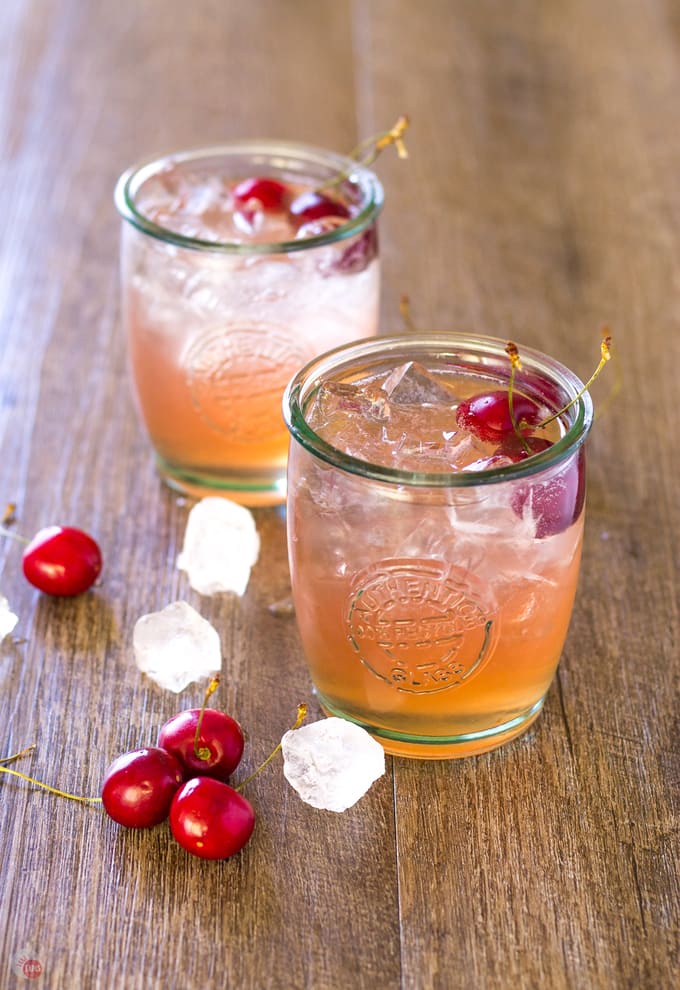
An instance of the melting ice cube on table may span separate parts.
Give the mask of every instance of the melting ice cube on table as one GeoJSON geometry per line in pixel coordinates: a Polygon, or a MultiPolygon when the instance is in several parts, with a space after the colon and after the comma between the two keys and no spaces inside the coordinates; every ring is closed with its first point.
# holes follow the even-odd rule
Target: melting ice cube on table
{"type": "Polygon", "coordinates": [[[4,596],[0,595],[0,641],[12,632],[18,621],[18,616],[13,613],[10,609],[9,602],[4,596]]]}
{"type": "Polygon", "coordinates": [[[218,633],[214,627],[186,602],[178,601],[170,604],[160,611],[141,616],[136,622],[133,632],[133,649],[137,667],[163,688],[179,693],[189,684],[215,673],[221,669],[221,647],[218,633]]]}
{"type": "Polygon", "coordinates": [[[187,573],[192,587],[200,594],[209,596],[222,592],[232,592],[242,596],[248,584],[251,569],[259,555],[260,542],[253,516],[248,509],[225,498],[207,497],[196,504],[189,512],[182,551],[177,558],[177,567],[187,573]]]}
{"type": "Polygon", "coordinates": [[[341,813],[356,803],[385,771],[385,759],[383,747],[365,730],[353,723],[337,717],[330,717],[286,732],[281,741],[284,764],[284,776],[305,802],[317,808],[341,813]]]}

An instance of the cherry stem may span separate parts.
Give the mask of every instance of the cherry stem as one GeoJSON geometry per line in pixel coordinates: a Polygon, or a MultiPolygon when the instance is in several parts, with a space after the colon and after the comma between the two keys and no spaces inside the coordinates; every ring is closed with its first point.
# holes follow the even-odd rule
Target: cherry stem
{"type": "Polygon", "coordinates": [[[9,529],[4,525],[0,523],[0,533],[11,538],[18,542],[22,543],[24,545],[28,545],[31,541],[9,529]]]}
{"type": "Polygon", "coordinates": [[[408,116],[402,114],[388,131],[374,137],[369,138],[362,142],[350,153],[350,157],[365,166],[370,166],[384,149],[393,144],[400,159],[406,159],[409,155],[403,140],[403,136],[410,123],[408,116]]]}
{"type": "MultiPolygon", "coordinates": [[[[349,155],[357,163],[365,167],[370,167],[375,161],[381,152],[390,145],[394,145],[399,159],[407,159],[408,153],[403,138],[404,134],[410,123],[408,115],[401,115],[391,129],[369,138],[357,145],[349,155]]],[[[351,170],[344,170],[324,184],[320,185],[319,190],[327,189],[340,184],[348,178],[351,170]]]]}
{"type": "Polygon", "coordinates": [[[36,744],[31,744],[20,752],[4,758],[0,758],[0,764],[4,764],[12,762],[21,758],[33,752],[36,748],[36,744]]]}
{"type": "Polygon", "coordinates": [[[521,370],[521,362],[518,349],[516,345],[513,341],[508,341],[505,349],[511,363],[510,376],[508,386],[508,401],[509,413],[513,429],[524,449],[527,454],[531,453],[530,448],[524,436],[521,431],[520,424],[517,423],[514,413],[514,391],[516,370],[521,370]]]}
{"type": "MultiPolygon", "coordinates": [[[[533,429],[542,429],[562,416],[577,402],[590,387],[597,378],[606,364],[611,358],[611,345],[612,337],[605,328],[600,346],[600,360],[593,374],[573,398],[563,407],[545,419],[535,425],[533,429]]],[[[508,401],[510,417],[514,431],[528,454],[532,454],[530,448],[521,430],[522,423],[518,423],[514,415],[513,404],[516,371],[521,369],[521,362],[517,346],[512,341],[508,341],[505,349],[511,362],[511,367],[508,388],[508,401]]]]}
{"type": "MultiPolygon", "coordinates": [[[[238,793],[259,774],[274,758],[282,748],[282,741],[278,744],[265,760],[243,781],[234,788],[238,793]]],[[[307,706],[304,702],[297,705],[297,713],[296,720],[290,731],[293,731],[299,728],[307,715],[307,706]]]]}
{"type": "Polygon", "coordinates": [[[623,388],[623,378],[621,370],[620,362],[614,360],[614,382],[609,393],[604,400],[600,402],[594,414],[593,419],[595,421],[601,417],[606,411],[608,407],[616,398],[623,388]]]}
{"type": "Polygon", "coordinates": [[[402,294],[400,298],[400,303],[399,308],[402,321],[409,332],[416,332],[416,327],[411,315],[410,306],[410,300],[408,294],[402,294]]]}
{"type": "MultiPolygon", "coordinates": [[[[35,785],[49,792],[65,798],[77,801],[83,803],[101,803],[101,797],[89,797],[72,794],[53,787],[22,773],[4,766],[0,765],[0,772],[8,774],[26,781],[35,785]]],[[[12,760],[23,754],[17,754],[17,756],[6,758],[12,760]]]]}
{"type": "Polygon", "coordinates": [[[4,526],[14,522],[15,518],[16,508],[16,503],[7,503],[3,514],[0,520],[0,525],[4,526]]]}
{"type": "Polygon", "coordinates": [[[612,337],[605,329],[600,347],[601,355],[600,360],[594,372],[576,396],[562,408],[546,419],[537,424],[537,428],[543,428],[560,417],[572,407],[590,387],[599,375],[608,361],[611,359],[611,345],[612,337]]]}
{"type": "Polygon", "coordinates": [[[207,747],[199,747],[199,741],[203,718],[209,698],[215,691],[220,683],[220,679],[219,675],[215,675],[211,680],[206,690],[196,727],[194,739],[194,752],[197,758],[206,761],[210,759],[211,753],[207,747]]]}

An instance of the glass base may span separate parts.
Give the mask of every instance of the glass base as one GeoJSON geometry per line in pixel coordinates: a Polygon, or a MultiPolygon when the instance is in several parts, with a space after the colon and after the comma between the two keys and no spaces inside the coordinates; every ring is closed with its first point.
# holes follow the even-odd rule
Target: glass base
{"type": "Polygon", "coordinates": [[[323,696],[317,692],[317,696],[325,714],[344,718],[362,727],[377,739],[388,754],[416,759],[445,760],[480,755],[500,747],[524,733],[540,714],[545,700],[545,696],[524,712],[507,721],[484,730],[447,736],[436,737],[401,733],[381,727],[377,727],[355,718],[329,704],[323,696]]]}
{"type": "Polygon", "coordinates": [[[168,463],[157,455],[156,460],[157,468],[163,482],[175,491],[199,499],[213,495],[226,497],[242,505],[250,507],[273,506],[284,504],[286,497],[286,473],[284,468],[251,476],[222,473],[218,474],[182,469],[168,463]]]}

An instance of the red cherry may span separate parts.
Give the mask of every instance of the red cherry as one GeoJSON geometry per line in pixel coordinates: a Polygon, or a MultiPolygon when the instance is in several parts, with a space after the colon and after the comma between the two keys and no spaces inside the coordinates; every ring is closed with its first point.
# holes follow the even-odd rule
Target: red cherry
{"type": "Polygon", "coordinates": [[[224,859],[233,855],[246,845],[252,834],[255,823],[255,816],[252,806],[243,796],[225,783],[210,777],[196,777],[185,783],[175,794],[170,809],[170,827],[175,840],[189,853],[205,859],[224,859]]]}
{"type": "MultiPolygon", "coordinates": [[[[512,506],[518,516],[522,516],[529,501],[532,513],[537,521],[536,537],[540,539],[561,532],[577,519],[582,509],[585,497],[585,465],[582,450],[578,456],[561,471],[546,481],[529,482],[518,487],[512,497],[512,506]]],[[[546,438],[539,436],[528,436],[521,439],[514,433],[502,442],[497,452],[516,463],[550,448],[553,443],[546,438]]]]}
{"type": "Polygon", "coordinates": [[[351,211],[341,202],[311,189],[298,195],[289,205],[289,213],[298,223],[303,223],[329,216],[334,216],[348,219],[351,211]]]}
{"type": "Polygon", "coordinates": [[[121,755],[110,765],[104,777],[101,795],[104,808],[113,821],[130,828],[145,828],[154,826],[167,818],[173,797],[184,780],[183,770],[179,762],[173,755],[158,747],[147,747],[121,755]]]}
{"type": "MultiPolygon", "coordinates": [[[[538,539],[557,534],[565,530],[580,516],[585,498],[585,459],[582,447],[576,456],[569,459],[557,474],[544,481],[529,481],[515,490],[511,502],[515,513],[521,517],[529,506],[537,524],[536,535],[538,539]]],[[[526,438],[538,440],[543,438],[526,438]]]]}
{"type": "Polygon", "coordinates": [[[552,446],[552,442],[545,437],[537,436],[528,436],[521,438],[514,432],[505,438],[498,448],[496,454],[504,456],[516,463],[545,450],[552,446]]]}
{"type": "Polygon", "coordinates": [[[40,530],[33,538],[23,553],[23,572],[28,581],[40,590],[48,594],[58,596],[74,596],[90,588],[100,573],[102,566],[101,550],[93,538],[79,529],[68,527],[52,526],[40,530]]]}
{"type": "Polygon", "coordinates": [[[186,777],[204,776],[226,781],[240,761],[244,746],[244,737],[239,723],[222,711],[211,709],[204,709],[199,736],[195,747],[196,728],[201,714],[201,709],[192,709],[181,712],[170,719],[161,727],[158,738],[158,745],[174,755],[182,765],[186,777]],[[197,755],[196,748],[207,751],[201,755],[197,755]]]}
{"type": "Polygon", "coordinates": [[[347,274],[355,274],[365,270],[378,253],[378,245],[377,228],[373,225],[366,230],[357,238],[353,240],[343,251],[340,257],[333,266],[333,270],[347,274]]]}
{"type": "MultiPolygon", "coordinates": [[[[500,441],[507,435],[514,431],[513,422],[510,412],[508,391],[497,390],[476,395],[460,403],[457,410],[457,422],[459,427],[467,430],[482,440],[489,442],[500,441]]],[[[541,417],[539,406],[528,397],[515,393],[513,397],[513,414],[516,424],[524,421],[530,425],[536,425],[541,417]]]]}
{"type": "Polygon", "coordinates": [[[288,188],[282,182],[266,177],[251,177],[243,180],[237,184],[233,190],[233,197],[241,204],[245,204],[254,199],[259,200],[264,210],[274,210],[281,209],[288,194],[288,188]]]}

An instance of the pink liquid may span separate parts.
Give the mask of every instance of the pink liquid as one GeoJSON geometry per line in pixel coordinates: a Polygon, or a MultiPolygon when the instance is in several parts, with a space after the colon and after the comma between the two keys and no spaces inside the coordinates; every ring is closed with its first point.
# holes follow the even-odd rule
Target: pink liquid
{"type": "MultiPolygon", "coordinates": [[[[308,238],[320,233],[319,224],[334,228],[343,222],[337,218],[300,225],[284,209],[267,211],[250,202],[244,208],[234,201],[232,191],[236,181],[169,167],[145,184],[137,206],[144,215],[176,233],[217,243],[226,241],[242,243],[244,254],[224,254],[186,249],[140,233],[135,227],[123,225],[123,299],[132,375],[139,411],[155,450],[161,471],[173,485],[196,495],[209,489],[224,491],[237,500],[251,505],[281,502],[285,496],[285,469],[288,441],[281,413],[281,393],[294,372],[321,350],[376,333],[379,289],[379,271],[374,230],[307,250],[277,253],[248,253],[248,245],[308,238]]],[[[288,183],[291,198],[305,188],[302,184],[288,183]]]]}

